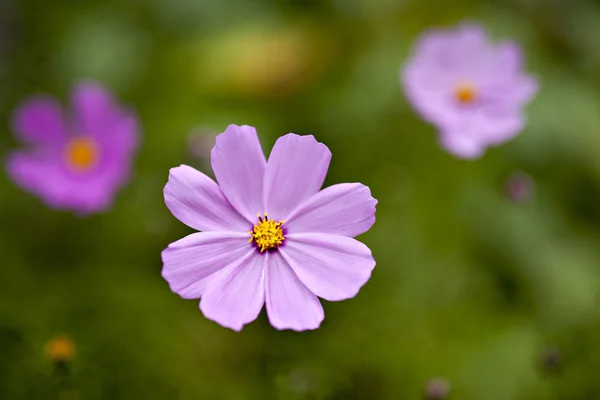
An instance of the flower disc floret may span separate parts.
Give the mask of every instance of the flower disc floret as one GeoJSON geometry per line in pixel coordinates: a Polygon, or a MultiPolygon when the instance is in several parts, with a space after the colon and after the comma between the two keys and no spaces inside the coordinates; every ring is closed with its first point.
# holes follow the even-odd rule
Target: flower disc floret
{"type": "Polygon", "coordinates": [[[477,89],[476,85],[471,82],[467,81],[459,81],[454,88],[454,96],[457,101],[461,104],[467,105],[472,103],[476,100],[478,96],[477,89]]]}
{"type": "Polygon", "coordinates": [[[76,171],[86,171],[93,167],[96,163],[98,158],[98,148],[95,142],[91,139],[87,137],[82,136],[80,137],[75,137],[69,141],[66,147],[66,161],[69,167],[76,171]]]}
{"type": "Polygon", "coordinates": [[[268,215],[265,211],[264,218],[258,213],[258,218],[259,222],[254,226],[252,230],[248,232],[251,236],[248,242],[254,242],[261,252],[279,247],[285,239],[282,227],[284,221],[276,221],[268,219],[268,215]]]}

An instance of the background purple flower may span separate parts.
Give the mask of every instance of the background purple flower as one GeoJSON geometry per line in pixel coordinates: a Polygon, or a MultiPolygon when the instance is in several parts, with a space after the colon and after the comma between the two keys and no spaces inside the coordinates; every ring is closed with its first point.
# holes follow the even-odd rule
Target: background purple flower
{"type": "Polygon", "coordinates": [[[267,162],[261,148],[256,131],[253,127],[230,125],[217,139],[211,154],[211,163],[219,185],[197,170],[184,165],[171,169],[169,180],[164,190],[166,204],[174,216],[189,226],[200,231],[171,244],[162,254],[164,266],[162,273],[173,291],[188,299],[201,298],[200,308],[206,317],[234,330],[238,330],[255,319],[265,304],[270,323],[276,328],[297,330],[316,329],[324,318],[324,311],[317,297],[336,302],[353,297],[368,280],[375,262],[368,247],[352,238],[366,231],[373,225],[376,202],[367,186],[357,183],[335,185],[320,191],[332,156],[329,149],[312,136],[286,135],[278,139],[267,162]]]}
{"type": "Polygon", "coordinates": [[[446,150],[461,158],[475,158],[481,156],[487,147],[500,144],[514,137],[524,128],[525,120],[522,109],[539,90],[536,79],[523,73],[522,51],[517,43],[508,41],[491,44],[480,26],[465,23],[455,28],[429,30],[417,42],[412,57],[403,70],[401,78],[408,98],[423,118],[437,126],[440,131],[440,142],[446,150]]]}
{"type": "Polygon", "coordinates": [[[18,138],[26,144],[26,148],[10,154],[7,161],[7,171],[16,184],[39,197],[51,208],[70,210],[81,215],[99,212],[110,206],[116,192],[128,179],[133,156],[138,146],[138,123],[132,112],[119,106],[106,89],[95,83],[85,82],[76,86],[71,95],[72,111],[65,113],[56,99],[45,95],[36,95],[26,100],[14,113],[13,130],[18,138]]]}

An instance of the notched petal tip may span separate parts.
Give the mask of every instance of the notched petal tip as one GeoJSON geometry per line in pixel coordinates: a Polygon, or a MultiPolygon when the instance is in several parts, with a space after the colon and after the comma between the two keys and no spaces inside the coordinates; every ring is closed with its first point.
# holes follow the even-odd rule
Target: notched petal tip
{"type": "Polygon", "coordinates": [[[245,325],[248,325],[246,324],[231,324],[227,322],[220,321],[218,318],[214,318],[210,316],[203,310],[202,305],[202,301],[200,301],[199,306],[200,311],[201,311],[205,318],[222,327],[229,329],[233,331],[238,332],[242,331],[245,325]]]}
{"type": "Polygon", "coordinates": [[[364,192],[360,194],[365,197],[364,203],[372,210],[372,215],[367,219],[371,220],[372,218],[372,222],[367,230],[373,225],[375,221],[376,207],[378,203],[377,199],[373,197],[370,187],[367,186],[361,183],[355,183],[358,192],[364,192]]]}
{"type": "Polygon", "coordinates": [[[279,331],[290,330],[297,332],[312,331],[319,329],[321,325],[324,320],[324,314],[323,312],[318,320],[315,324],[307,325],[300,325],[294,324],[280,323],[270,320],[271,327],[272,326],[279,331]]]}
{"type": "Polygon", "coordinates": [[[252,126],[248,125],[243,125],[229,124],[223,132],[219,134],[215,137],[215,147],[224,139],[229,135],[234,135],[239,133],[246,134],[252,134],[258,136],[256,128],[252,126]]]}
{"type": "MultiPolygon", "coordinates": [[[[241,251],[244,254],[233,254],[236,260],[230,261],[228,265],[210,277],[206,284],[206,288],[202,295],[200,303],[200,309],[205,317],[224,327],[237,331],[241,330],[243,326],[255,320],[263,307],[265,298],[264,279],[265,258],[257,255],[256,250],[243,247],[241,251]]],[[[229,257],[228,253],[223,257],[229,257]]],[[[244,241],[244,246],[248,243],[244,241]]]]}
{"type": "Polygon", "coordinates": [[[289,133],[284,135],[277,139],[277,141],[284,140],[282,139],[288,140],[292,140],[300,142],[305,145],[311,142],[317,145],[319,148],[324,149],[328,152],[331,158],[331,152],[327,146],[323,143],[318,141],[314,135],[310,134],[305,135],[301,135],[294,133],[289,133]]]}
{"type": "Polygon", "coordinates": [[[171,179],[175,177],[173,176],[179,172],[179,171],[184,170],[190,170],[197,171],[196,169],[188,165],[184,164],[180,164],[179,166],[171,167],[169,170],[168,178],[171,179]]]}
{"type": "Polygon", "coordinates": [[[372,202],[374,209],[377,204],[378,204],[378,200],[372,195],[372,192],[369,186],[366,185],[359,182],[358,182],[354,184],[359,185],[360,185],[360,190],[364,190],[367,192],[366,194],[369,198],[368,202],[372,202]]]}
{"type": "Polygon", "coordinates": [[[191,169],[196,170],[191,167],[184,164],[180,165],[169,169],[168,178],[166,183],[163,188],[163,199],[166,204],[168,202],[167,198],[170,194],[171,186],[173,185],[173,181],[177,179],[176,175],[180,172],[185,172],[186,169],[191,169]]]}

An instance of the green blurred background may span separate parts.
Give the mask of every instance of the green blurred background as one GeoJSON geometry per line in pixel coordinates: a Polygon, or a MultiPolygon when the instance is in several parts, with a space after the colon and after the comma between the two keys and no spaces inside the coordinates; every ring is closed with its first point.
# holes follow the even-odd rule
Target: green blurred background
{"type": "Polygon", "coordinates": [[[37,198],[18,189],[3,173],[0,178],[0,399],[407,399],[421,399],[429,380],[438,376],[451,384],[450,398],[465,400],[600,400],[600,131],[600,1],[576,0],[108,0],[0,0],[0,150],[3,156],[16,146],[8,122],[16,105],[30,93],[47,92],[65,99],[71,86],[83,77],[106,83],[121,100],[137,107],[144,132],[133,181],[119,193],[112,211],[84,219],[46,208],[37,198]],[[211,174],[206,158],[214,135],[231,123],[256,125],[267,153],[278,136],[290,132],[314,135],[329,146],[334,154],[326,184],[357,181],[367,184],[379,201],[375,226],[360,239],[370,246],[378,263],[372,278],[355,299],[324,305],[327,317],[318,331],[299,333],[272,329],[264,313],[237,334],[203,318],[195,301],[180,300],[161,277],[160,250],[192,231],[170,215],[161,193],[171,167],[186,163],[211,174]],[[466,19],[482,23],[494,39],[515,38],[524,46],[528,70],[540,77],[541,91],[527,110],[530,122],[521,136],[474,161],[457,160],[438,147],[434,128],[422,121],[407,102],[398,83],[398,72],[419,33],[432,26],[452,25],[466,19]],[[72,340],[76,353],[66,364],[55,365],[44,350],[49,340],[62,333],[72,340]]]}

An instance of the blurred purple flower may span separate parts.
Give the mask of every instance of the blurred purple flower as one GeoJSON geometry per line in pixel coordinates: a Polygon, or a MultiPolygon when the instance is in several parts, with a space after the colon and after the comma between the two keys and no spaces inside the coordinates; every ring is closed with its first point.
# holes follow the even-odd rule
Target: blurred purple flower
{"type": "Polygon", "coordinates": [[[511,174],[507,180],[505,189],[508,199],[516,203],[523,203],[531,200],[534,195],[535,189],[535,185],[533,181],[530,176],[522,172],[516,172],[511,174]]]}
{"type": "Polygon", "coordinates": [[[215,143],[215,139],[218,133],[211,128],[205,127],[198,127],[192,131],[188,138],[188,149],[192,156],[202,161],[209,160],[210,158],[210,153],[215,143]]]}
{"type": "Polygon", "coordinates": [[[439,140],[446,150],[458,157],[471,159],[481,157],[487,147],[498,145],[516,136],[524,128],[525,120],[522,110],[538,91],[537,79],[524,74],[521,47],[514,41],[504,41],[497,44],[491,44],[481,26],[464,23],[456,28],[431,30],[422,35],[417,43],[412,58],[403,69],[401,78],[408,98],[424,119],[436,125],[439,130],[439,140]]]}
{"type": "Polygon", "coordinates": [[[447,398],[450,392],[450,383],[446,379],[438,378],[434,378],[427,382],[425,389],[425,399],[432,400],[439,400],[447,398]]]}
{"type": "Polygon", "coordinates": [[[286,135],[278,139],[267,162],[261,148],[255,127],[230,125],[217,139],[211,154],[212,167],[219,185],[197,170],[184,165],[172,169],[164,191],[166,205],[177,219],[199,231],[171,244],[162,254],[163,266],[162,274],[174,292],[187,299],[201,298],[200,308],[206,318],[237,331],[256,318],[264,304],[271,324],[278,329],[291,329],[299,331],[318,328],[325,314],[317,296],[332,302],[354,297],[370,277],[375,262],[368,247],[352,238],[366,231],[373,225],[376,201],[371,195],[369,188],[359,183],[338,184],[320,191],[329,165],[331,154],[328,148],[310,136],[286,135]]]}
{"type": "Polygon", "coordinates": [[[563,358],[560,349],[555,347],[551,347],[544,350],[541,356],[541,362],[542,366],[546,371],[551,372],[555,372],[560,370],[561,364],[563,360],[561,359],[563,358]]]}
{"type": "Polygon", "coordinates": [[[19,139],[28,145],[27,149],[16,151],[9,155],[6,166],[9,175],[22,188],[38,196],[51,208],[70,210],[79,215],[85,215],[106,210],[111,204],[116,191],[128,180],[133,156],[138,146],[138,123],[133,113],[119,106],[105,88],[95,83],[83,82],[76,86],[72,94],[73,109],[71,113],[64,113],[58,101],[50,96],[38,95],[30,97],[14,112],[13,129],[19,139]]]}

